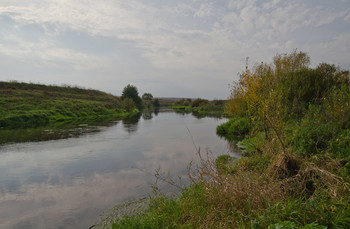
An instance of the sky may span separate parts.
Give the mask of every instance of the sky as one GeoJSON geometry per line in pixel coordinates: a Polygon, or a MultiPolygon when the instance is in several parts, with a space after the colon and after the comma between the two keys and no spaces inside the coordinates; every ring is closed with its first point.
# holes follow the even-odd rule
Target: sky
{"type": "Polygon", "coordinates": [[[313,67],[322,62],[338,65],[345,69],[350,69],[350,0],[220,0],[214,1],[200,0],[40,0],[0,0],[0,81],[15,81],[59,85],[70,85],[101,90],[119,96],[127,83],[136,86],[140,95],[147,92],[156,97],[179,97],[217,99],[225,99],[229,97],[231,83],[238,80],[238,73],[245,69],[246,57],[249,57],[249,66],[262,61],[270,62],[276,53],[289,53],[295,49],[308,53],[313,67]]]}

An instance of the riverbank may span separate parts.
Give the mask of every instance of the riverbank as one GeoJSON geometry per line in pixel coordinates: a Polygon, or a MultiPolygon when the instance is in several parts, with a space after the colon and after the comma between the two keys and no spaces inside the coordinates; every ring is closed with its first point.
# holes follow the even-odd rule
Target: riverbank
{"type": "Polygon", "coordinates": [[[233,90],[231,97],[226,106],[226,111],[231,117],[230,121],[217,127],[217,133],[228,140],[238,142],[243,150],[244,157],[236,159],[226,155],[215,159],[198,151],[200,162],[187,174],[192,182],[177,198],[154,197],[151,201],[150,209],[143,214],[136,216],[129,216],[116,220],[112,228],[207,228],[299,228],[306,229],[347,228],[350,224],[350,83],[349,72],[328,64],[322,63],[314,69],[308,67],[309,59],[305,53],[295,51],[290,54],[277,55],[271,65],[262,63],[249,70],[248,65],[233,90]]]}
{"type": "Polygon", "coordinates": [[[114,222],[127,216],[136,216],[142,214],[144,214],[148,209],[149,211],[150,199],[148,198],[142,198],[138,199],[134,199],[117,205],[108,211],[103,214],[100,219],[96,224],[91,226],[90,229],[107,229],[111,228],[114,222]]]}
{"type": "Polygon", "coordinates": [[[124,108],[123,104],[119,97],[96,90],[67,86],[52,86],[45,85],[14,82],[0,82],[0,128],[5,128],[9,129],[34,127],[43,126],[51,124],[81,120],[105,120],[123,117],[137,113],[137,109],[130,111],[124,108]]]}

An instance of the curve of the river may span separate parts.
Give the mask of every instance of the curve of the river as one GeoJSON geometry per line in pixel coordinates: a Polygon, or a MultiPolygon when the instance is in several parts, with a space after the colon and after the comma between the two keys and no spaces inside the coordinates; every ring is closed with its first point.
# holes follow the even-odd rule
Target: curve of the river
{"type": "MultiPolygon", "coordinates": [[[[0,228],[87,228],[95,223],[100,215],[114,205],[132,198],[144,197],[150,195],[152,191],[151,186],[155,180],[153,174],[158,167],[164,172],[177,176],[186,176],[187,166],[191,160],[197,161],[195,146],[201,148],[202,152],[209,148],[215,156],[228,153],[233,154],[227,142],[216,135],[216,127],[227,120],[207,117],[197,118],[189,114],[179,114],[169,111],[156,114],[150,114],[135,118],[116,121],[103,126],[93,126],[93,130],[80,134],[70,134],[68,138],[42,141],[6,144],[0,145],[0,228]]],[[[86,124],[80,126],[86,129],[86,124]]]]}

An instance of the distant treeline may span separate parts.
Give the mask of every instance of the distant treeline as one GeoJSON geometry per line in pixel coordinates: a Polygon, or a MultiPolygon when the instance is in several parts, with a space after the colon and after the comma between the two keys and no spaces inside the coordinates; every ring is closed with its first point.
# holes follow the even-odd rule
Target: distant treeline
{"type": "Polygon", "coordinates": [[[205,115],[206,114],[215,114],[213,113],[219,114],[223,114],[224,110],[224,107],[226,100],[213,100],[211,101],[204,99],[199,98],[195,99],[187,99],[183,98],[174,102],[173,101],[172,108],[176,110],[192,111],[192,112],[205,115]]]}

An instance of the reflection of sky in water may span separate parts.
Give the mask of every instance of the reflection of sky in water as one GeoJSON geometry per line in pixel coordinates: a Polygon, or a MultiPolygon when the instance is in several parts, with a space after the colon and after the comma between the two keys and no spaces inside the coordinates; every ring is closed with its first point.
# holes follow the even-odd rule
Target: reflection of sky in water
{"type": "Polygon", "coordinates": [[[196,151],[191,136],[192,134],[195,144],[205,151],[208,147],[215,155],[227,153],[228,149],[227,143],[216,136],[216,126],[225,121],[211,118],[198,119],[190,115],[180,115],[173,113],[160,113],[151,119],[140,118],[125,120],[108,127],[100,127],[101,131],[66,139],[6,145],[0,149],[0,228],[60,228],[87,228],[97,221],[99,215],[116,204],[127,199],[149,195],[151,191],[151,185],[155,180],[153,175],[155,170],[160,167],[162,171],[177,175],[185,175],[188,163],[192,160],[196,160],[196,151]]]}

